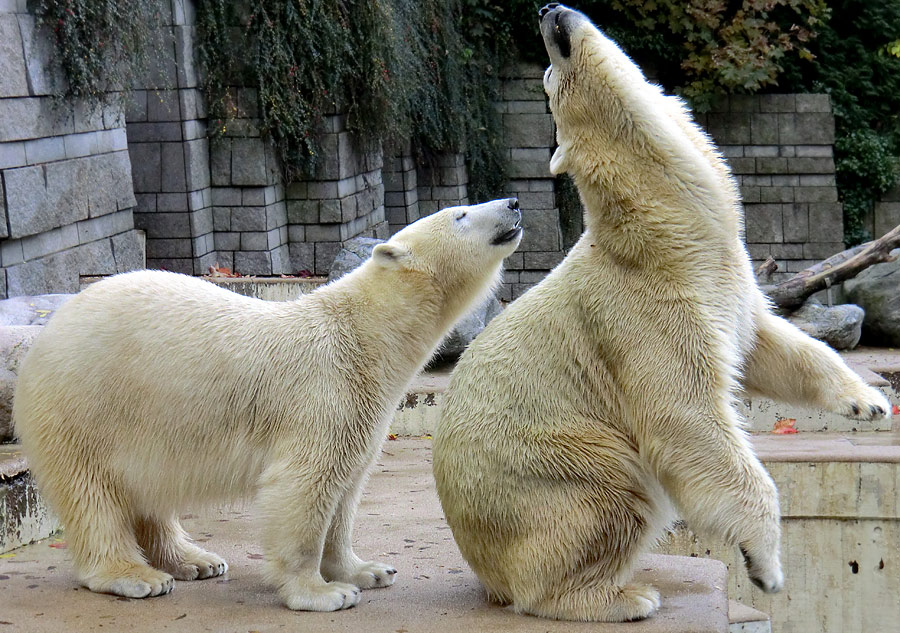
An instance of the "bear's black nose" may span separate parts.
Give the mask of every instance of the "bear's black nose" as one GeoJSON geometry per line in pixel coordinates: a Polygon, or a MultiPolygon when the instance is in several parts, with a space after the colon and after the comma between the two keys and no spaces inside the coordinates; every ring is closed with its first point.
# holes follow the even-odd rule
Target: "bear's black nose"
{"type": "Polygon", "coordinates": [[[518,210],[519,208],[519,203],[517,198],[510,198],[508,201],[508,208],[512,210],[518,210]]]}
{"type": "Polygon", "coordinates": [[[539,17],[543,17],[547,13],[552,10],[558,7],[560,3],[549,3],[539,10],[539,17]]]}

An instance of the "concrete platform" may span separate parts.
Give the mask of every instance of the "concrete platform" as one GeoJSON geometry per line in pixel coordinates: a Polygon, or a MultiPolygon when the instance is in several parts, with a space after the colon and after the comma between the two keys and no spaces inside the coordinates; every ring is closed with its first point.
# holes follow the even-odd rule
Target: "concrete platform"
{"type": "Polygon", "coordinates": [[[558,622],[520,615],[486,602],[478,580],[462,560],[444,520],[434,488],[431,470],[430,441],[404,439],[389,441],[361,505],[357,527],[357,551],[364,556],[392,562],[399,570],[398,582],[391,588],[365,591],[360,606],[347,611],[327,614],[292,612],[282,607],[260,576],[262,559],[250,506],[224,509],[186,518],[184,524],[197,540],[226,558],[232,568],[224,578],[178,583],[170,596],[140,600],[91,593],[75,584],[63,534],[0,556],[0,630],[33,633],[105,631],[153,632],[166,631],[260,631],[401,633],[441,631],[508,631],[525,632],[590,631],[596,633],[723,633],[729,630],[726,567],[718,561],[698,558],[649,555],[638,564],[637,577],[656,586],[662,593],[662,607],[654,617],[642,622],[616,625],[558,622]]]}
{"type": "Polygon", "coordinates": [[[7,551],[46,537],[60,528],[59,524],[55,517],[46,507],[28,471],[27,464],[23,454],[17,445],[0,444],[0,555],[7,551]]]}

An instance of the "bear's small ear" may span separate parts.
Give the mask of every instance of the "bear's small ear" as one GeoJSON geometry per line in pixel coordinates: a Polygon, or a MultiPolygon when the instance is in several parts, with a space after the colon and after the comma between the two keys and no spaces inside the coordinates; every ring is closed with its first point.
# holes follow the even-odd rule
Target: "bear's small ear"
{"type": "Polygon", "coordinates": [[[566,171],[565,160],[566,156],[562,146],[558,146],[551,157],[550,164],[550,172],[554,175],[558,175],[566,171]]]}
{"type": "Polygon", "coordinates": [[[393,243],[387,242],[375,246],[372,257],[383,264],[390,265],[397,265],[408,256],[409,252],[403,247],[393,243]]]}

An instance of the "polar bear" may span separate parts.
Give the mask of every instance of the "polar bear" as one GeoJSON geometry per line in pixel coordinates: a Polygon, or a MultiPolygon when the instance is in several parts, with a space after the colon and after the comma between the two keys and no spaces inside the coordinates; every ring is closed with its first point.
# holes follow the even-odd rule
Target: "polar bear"
{"type": "Polygon", "coordinates": [[[629,582],[636,555],[649,547],[677,512],[698,532],[721,537],[743,549],[750,578],[768,593],[781,589],[779,509],[775,485],[751,449],[734,404],[739,387],[774,398],[835,411],[864,420],[887,415],[888,403],[881,393],[865,385],[831,350],[773,314],[756,284],[742,239],[742,212],[736,186],[723,159],[677,99],[666,96],[645,80],[638,68],[582,14],[555,4],[541,10],[541,30],[552,62],[543,79],[559,136],[550,170],[573,175],[585,208],[585,233],[559,266],[494,320],[464,353],[453,374],[434,439],[434,472],[440,499],[457,544],[493,599],[525,613],[557,619],[619,621],[647,618],[660,604],[654,588],[629,582]]]}
{"type": "Polygon", "coordinates": [[[14,419],[32,469],[47,498],[62,519],[79,580],[91,590],[136,598],[165,594],[173,588],[173,579],[190,580],[224,574],[226,561],[192,543],[178,522],[179,512],[190,505],[231,500],[255,490],[262,522],[267,574],[289,609],[331,611],[355,606],[361,589],[392,585],[396,571],[389,565],[361,560],[351,548],[352,525],[362,487],[384,440],[391,415],[409,380],[418,372],[456,321],[499,282],[502,260],[516,249],[522,233],[516,199],[446,209],[415,222],[375,248],[371,258],[357,270],[293,302],[269,302],[241,296],[193,277],[158,271],[129,272],[92,285],[61,308],[38,337],[22,365],[14,401],[14,419]]]}

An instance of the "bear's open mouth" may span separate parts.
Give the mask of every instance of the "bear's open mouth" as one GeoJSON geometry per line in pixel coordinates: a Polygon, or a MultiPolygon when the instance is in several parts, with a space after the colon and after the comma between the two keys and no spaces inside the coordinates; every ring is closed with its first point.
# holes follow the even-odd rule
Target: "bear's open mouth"
{"type": "Polygon", "coordinates": [[[522,228],[518,225],[510,230],[497,236],[492,240],[491,245],[499,245],[510,242],[518,237],[522,232],[522,228]]]}

